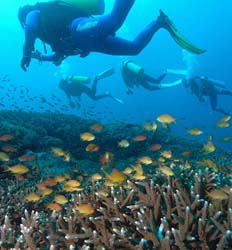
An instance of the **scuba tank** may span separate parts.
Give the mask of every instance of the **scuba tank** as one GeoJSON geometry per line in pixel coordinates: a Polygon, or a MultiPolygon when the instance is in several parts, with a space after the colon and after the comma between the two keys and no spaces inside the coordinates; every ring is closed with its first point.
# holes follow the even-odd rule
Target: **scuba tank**
{"type": "Polygon", "coordinates": [[[104,0],[61,0],[56,2],[64,2],[73,6],[76,7],[84,12],[89,15],[99,15],[104,14],[105,7],[105,3],[104,0]]]}
{"type": "Polygon", "coordinates": [[[125,62],[125,64],[126,68],[137,75],[141,74],[145,71],[144,70],[142,67],[131,61],[129,61],[125,62]]]}
{"type": "Polygon", "coordinates": [[[88,84],[92,81],[91,80],[89,77],[85,76],[83,76],[75,75],[71,77],[72,81],[78,82],[78,84],[88,84]]]}

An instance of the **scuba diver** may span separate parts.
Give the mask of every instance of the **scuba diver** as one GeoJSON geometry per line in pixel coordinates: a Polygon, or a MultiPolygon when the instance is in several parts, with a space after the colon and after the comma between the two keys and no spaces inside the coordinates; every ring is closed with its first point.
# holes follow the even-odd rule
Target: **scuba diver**
{"type": "Polygon", "coordinates": [[[232,96],[232,91],[231,91],[226,88],[224,83],[216,80],[214,80],[204,76],[195,76],[195,77],[187,79],[183,79],[183,83],[186,88],[190,88],[192,93],[197,96],[199,101],[201,102],[205,102],[205,101],[204,97],[208,96],[210,101],[211,107],[213,111],[216,111],[226,115],[229,115],[230,113],[223,110],[222,108],[218,107],[218,98],[217,100],[218,95],[228,95],[232,96]]]}
{"type": "Polygon", "coordinates": [[[121,69],[122,77],[126,85],[127,89],[127,94],[133,94],[132,88],[136,86],[137,87],[142,86],[142,87],[151,91],[172,87],[182,84],[182,80],[180,80],[170,83],[161,83],[161,81],[165,78],[166,74],[167,73],[164,73],[157,78],[155,78],[145,73],[144,69],[143,68],[132,61],[128,60],[126,60],[122,62],[122,67],[121,69]]]}
{"type": "Polygon", "coordinates": [[[194,76],[191,71],[195,71],[190,68],[184,69],[167,69],[166,72],[167,74],[180,75],[184,76],[184,79],[182,79],[182,82],[185,87],[186,88],[191,90],[192,94],[193,94],[199,98],[197,99],[201,102],[205,102],[205,98],[203,97],[209,97],[212,111],[216,111],[226,115],[229,115],[230,113],[223,110],[222,108],[218,107],[218,95],[227,95],[232,96],[232,91],[228,90],[225,86],[225,83],[220,81],[209,78],[205,76],[194,76]]]}
{"type": "Polygon", "coordinates": [[[137,55],[145,48],[152,38],[155,33],[161,28],[166,29],[177,43],[182,47],[194,53],[199,54],[205,51],[196,47],[179,33],[175,26],[168,17],[160,9],[160,14],[155,22],[154,20],[144,28],[132,42],[125,39],[121,38],[116,35],[117,30],[122,26],[127,16],[135,1],[136,0],[115,0],[112,12],[106,15],[91,16],[104,13],[104,0],[92,1],[65,0],[63,1],[55,1],[42,3],[38,3],[33,6],[27,5],[19,9],[18,16],[20,22],[25,32],[25,40],[23,48],[23,56],[21,62],[21,67],[25,72],[30,64],[32,57],[41,61],[52,61],[55,65],[59,65],[66,57],[74,55],[80,55],[80,57],[85,57],[91,52],[96,52],[114,55],[137,55]],[[43,54],[39,52],[34,53],[35,49],[34,44],[37,38],[51,46],[53,53],[49,54],[43,54]]]}
{"type": "Polygon", "coordinates": [[[110,68],[99,74],[94,77],[93,83],[91,88],[85,85],[89,83],[90,83],[90,78],[85,76],[79,76],[77,75],[69,76],[64,79],[60,80],[59,84],[59,88],[63,90],[68,98],[69,99],[69,103],[72,108],[76,108],[74,107],[80,108],[81,95],[84,94],[88,95],[92,100],[99,100],[107,97],[111,97],[114,100],[120,103],[124,103],[119,99],[114,97],[108,92],[105,93],[100,95],[96,95],[96,90],[98,82],[98,81],[110,76],[114,73],[114,72],[113,68],[110,68]]]}

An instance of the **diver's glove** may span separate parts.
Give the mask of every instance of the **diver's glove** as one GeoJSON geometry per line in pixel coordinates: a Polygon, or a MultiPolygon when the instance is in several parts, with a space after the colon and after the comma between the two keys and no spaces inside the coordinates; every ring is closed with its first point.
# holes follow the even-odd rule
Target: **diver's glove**
{"type": "Polygon", "coordinates": [[[63,60],[64,60],[68,57],[66,56],[60,55],[56,55],[53,61],[53,64],[56,66],[58,66],[62,64],[63,60]]]}
{"type": "Polygon", "coordinates": [[[23,58],[21,60],[21,68],[24,69],[22,70],[26,72],[28,67],[29,67],[31,61],[31,57],[29,56],[23,56],[23,58]]]}
{"type": "Polygon", "coordinates": [[[36,59],[40,61],[41,61],[41,52],[37,50],[34,52],[32,52],[31,57],[32,58],[36,59]]]}

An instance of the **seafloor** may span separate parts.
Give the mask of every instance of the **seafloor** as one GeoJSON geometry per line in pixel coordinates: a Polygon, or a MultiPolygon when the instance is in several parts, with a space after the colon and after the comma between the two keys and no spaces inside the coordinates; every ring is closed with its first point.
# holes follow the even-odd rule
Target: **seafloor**
{"type": "Polygon", "coordinates": [[[160,127],[156,130],[146,130],[143,126],[125,123],[117,123],[102,125],[96,121],[69,115],[49,113],[35,113],[16,111],[0,111],[0,118],[0,204],[0,249],[42,249],[97,249],[107,249],[111,250],[128,249],[201,250],[232,249],[232,191],[231,186],[232,154],[219,148],[207,154],[202,151],[202,144],[194,140],[188,140],[172,134],[170,129],[160,127]]]}

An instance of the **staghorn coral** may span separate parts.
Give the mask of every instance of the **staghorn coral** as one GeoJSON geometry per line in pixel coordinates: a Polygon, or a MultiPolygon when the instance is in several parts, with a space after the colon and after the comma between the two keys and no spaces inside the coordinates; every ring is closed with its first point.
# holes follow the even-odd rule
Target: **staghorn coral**
{"type": "Polygon", "coordinates": [[[182,176],[187,175],[193,185],[185,186],[175,177],[164,177],[165,181],[161,184],[157,184],[153,180],[138,182],[128,181],[129,188],[123,186],[107,188],[108,196],[104,196],[98,191],[102,184],[96,185],[89,183],[88,189],[95,192],[82,191],[78,194],[73,194],[70,203],[64,207],[63,211],[50,213],[46,211],[34,212],[29,213],[22,208],[21,231],[11,224],[12,219],[10,214],[6,217],[1,227],[1,249],[11,249],[14,244],[14,249],[63,249],[118,249],[156,249],[169,250],[181,249],[191,250],[196,249],[223,250],[230,249],[232,243],[231,239],[232,223],[232,189],[229,194],[228,199],[221,201],[221,211],[217,210],[205,193],[197,193],[205,186],[210,190],[214,185],[217,176],[207,169],[203,179],[202,173],[189,172],[182,170],[182,176]],[[75,204],[91,203],[96,211],[90,216],[81,214],[75,210],[75,204]]]}

